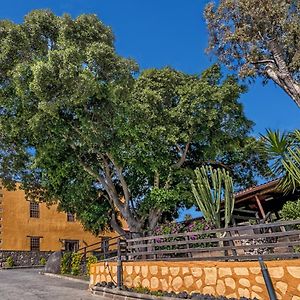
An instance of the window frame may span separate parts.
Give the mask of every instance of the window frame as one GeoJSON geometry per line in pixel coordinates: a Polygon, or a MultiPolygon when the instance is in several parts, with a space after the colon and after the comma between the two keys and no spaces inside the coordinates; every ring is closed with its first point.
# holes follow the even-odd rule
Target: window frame
{"type": "Polygon", "coordinates": [[[69,212],[66,213],[67,217],[67,222],[75,222],[75,215],[69,212]]]}
{"type": "Polygon", "coordinates": [[[80,247],[79,240],[74,240],[67,239],[63,240],[64,242],[64,251],[71,252],[75,252],[79,250],[79,245],[80,247]],[[73,246],[73,250],[70,250],[70,245],[72,248],[73,246]],[[66,246],[68,245],[69,247],[66,246]],[[68,247],[69,249],[67,249],[68,247]]]}
{"type": "Polygon", "coordinates": [[[39,202],[34,201],[30,201],[29,214],[30,218],[40,218],[40,207],[39,202]]]}
{"type": "Polygon", "coordinates": [[[41,237],[35,236],[30,236],[30,251],[42,251],[40,250],[40,246],[41,242],[40,241],[41,237]]]}

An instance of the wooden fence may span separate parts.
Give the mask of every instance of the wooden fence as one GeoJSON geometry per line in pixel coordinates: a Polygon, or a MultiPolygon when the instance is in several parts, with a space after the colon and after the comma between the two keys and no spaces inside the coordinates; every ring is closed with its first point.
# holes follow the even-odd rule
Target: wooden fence
{"type": "Polygon", "coordinates": [[[285,221],[266,224],[259,224],[255,225],[231,227],[224,229],[216,229],[185,233],[151,236],[146,235],[141,237],[136,233],[113,238],[79,249],[85,259],[90,254],[96,255],[99,260],[124,260],[131,261],[142,260],[211,260],[228,261],[257,260],[259,256],[266,260],[282,258],[285,259],[300,258],[300,220],[293,221],[285,221]]]}
{"type": "Polygon", "coordinates": [[[126,240],[126,254],[128,260],[219,260],[223,261],[236,260],[256,260],[260,255],[265,259],[290,258],[300,258],[300,220],[295,221],[288,221],[265,224],[232,227],[224,229],[218,229],[176,234],[140,237],[126,240]]]}

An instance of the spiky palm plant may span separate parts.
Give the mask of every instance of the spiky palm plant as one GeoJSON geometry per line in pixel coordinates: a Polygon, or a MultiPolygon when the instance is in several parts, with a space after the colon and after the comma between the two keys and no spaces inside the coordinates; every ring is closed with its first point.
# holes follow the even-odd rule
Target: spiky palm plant
{"type": "Polygon", "coordinates": [[[205,220],[214,224],[217,228],[221,228],[222,223],[221,220],[221,202],[224,201],[225,218],[224,222],[224,226],[227,227],[230,222],[234,206],[233,181],[231,177],[228,172],[224,169],[214,169],[210,166],[202,166],[201,168],[197,168],[195,171],[196,178],[195,183],[191,181],[192,191],[194,195],[196,201],[200,209],[204,216],[205,220]]]}
{"type": "Polygon", "coordinates": [[[281,190],[285,193],[292,191],[293,192],[298,188],[300,188],[300,130],[296,130],[290,133],[281,133],[278,131],[267,130],[267,134],[263,136],[264,144],[264,151],[266,151],[270,158],[271,162],[271,169],[274,175],[281,177],[278,187],[281,190]]]}

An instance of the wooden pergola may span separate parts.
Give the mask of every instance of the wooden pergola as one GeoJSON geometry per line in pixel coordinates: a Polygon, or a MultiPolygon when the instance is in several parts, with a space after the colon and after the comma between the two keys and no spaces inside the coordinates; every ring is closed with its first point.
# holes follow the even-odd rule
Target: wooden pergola
{"type": "Polygon", "coordinates": [[[285,195],[277,188],[279,180],[278,179],[266,183],[243,190],[235,194],[235,208],[233,214],[233,218],[239,220],[248,220],[251,215],[256,218],[264,219],[267,218],[270,214],[274,214],[277,219],[279,219],[279,215],[278,213],[281,209],[284,203],[289,200],[294,200],[298,199],[300,195],[299,191],[297,192],[285,195]]]}

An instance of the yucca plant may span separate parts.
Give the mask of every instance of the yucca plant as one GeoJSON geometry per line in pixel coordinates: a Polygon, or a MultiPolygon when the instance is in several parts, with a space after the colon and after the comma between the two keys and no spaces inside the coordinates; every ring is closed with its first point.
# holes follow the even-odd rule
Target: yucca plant
{"type": "Polygon", "coordinates": [[[229,174],[229,172],[222,168],[214,169],[210,166],[202,166],[201,168],[197,168],[194,172],[195,172],[196,178],[195,182],[191,181],[192,191],[194,195],[196,202],[204,216],[205,220],[212,223],[218,228],[222,228],[221,215],[221,202],[224,201],[224,212],[225,210],[224,226],[227,227],[231,220],[232,213],[234,208],[234,203],[233,182],[232,178],[229,174]]]}
{"type": "Polygon", "coordinates": [[[280,177],[278,188],[284,192],[284,193],[293,192],[300,187],[300,130],[296,130],[290,133],[281,133],[278,131],[267,130],[267,134],[263,136],[264,144],[264,151],[266,151],[270,158],[271,162],[271,169],[274,175],[280,177]]]}

